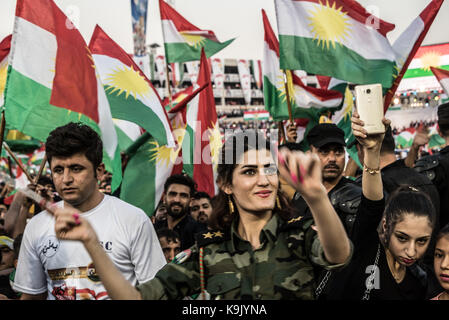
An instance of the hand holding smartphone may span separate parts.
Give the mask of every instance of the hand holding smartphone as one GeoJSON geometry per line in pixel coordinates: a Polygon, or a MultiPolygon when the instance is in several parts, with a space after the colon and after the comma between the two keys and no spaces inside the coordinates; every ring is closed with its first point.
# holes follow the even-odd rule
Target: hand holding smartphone
{"type": "Polygon", "coordinates": [[[382,121],[383,115],[384,117],[383,107],[382,88],[380,84],[372,84],[368,85],[360,85],[355,87],[356,105],[357,110],[361,120],[364,122],[364,129],[370,134],[377,134],[385,132],[385,127],[382,121]]]}

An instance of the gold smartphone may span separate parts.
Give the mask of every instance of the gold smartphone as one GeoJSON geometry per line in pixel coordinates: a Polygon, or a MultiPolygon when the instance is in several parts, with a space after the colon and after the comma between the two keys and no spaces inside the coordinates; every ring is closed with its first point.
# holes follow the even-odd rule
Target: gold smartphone
{"type": "Polygon", "coordinates": [[[382,121],[384,114],[383,109],[383,105],[382,88],[380,84],[370,84],[368,85],[363,85],[355,86],[356,108],[361,119],[364,123],[364,129],[370,134],[377,134],[385,132],[385,127],[382,121]]]}

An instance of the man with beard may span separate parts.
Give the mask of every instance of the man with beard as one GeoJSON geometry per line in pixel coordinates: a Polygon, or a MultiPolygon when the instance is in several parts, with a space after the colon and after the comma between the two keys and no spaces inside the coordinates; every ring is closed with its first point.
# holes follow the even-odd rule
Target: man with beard
{"type": "MultiPolygon", "coordinates": [[[[321,164],[323,185],[325,186],[332,203],[337,213],[341,219],[347,232],[350,235],[355,216],[360,200],[361,188],[351,180],[343,176],[343,172],[345,167],[345,147],[344,132],[334,124],[328,123],[323,123],[317,125],[311,129],[306,138],[310,146],[312,152],[318,155],[321,164]]],[[[292,205],[299,211],[301,216],[309,216],[311,213],[306,203],[300,194],[296,193],[293,199],[292,205]]]]}
{"type": "Polygon", "coordinates": [[[156,222],[155,226],[156,230],[167,228],[175,231],[180,235],[181,245],[181,250],[189,249],[195,242],[194,235],[207,229],[205,224],[195,221],[189,213],[190,207],[190,202],[196,186],[194,181],[188,176],[178,174],[180,175],[173,175],[168,178],[164,185],[163,203],[165,204],[167,212],[167,220],[156,222]]]}
{"type": "Polygon", "coordinates": [[[200,192],[196,192],[192,198],[190,205],[190,214],[196,221],[207,224],[208,220],[212,213],[212,208],[210,195],[205,192],[198,191],[200,192]]]}

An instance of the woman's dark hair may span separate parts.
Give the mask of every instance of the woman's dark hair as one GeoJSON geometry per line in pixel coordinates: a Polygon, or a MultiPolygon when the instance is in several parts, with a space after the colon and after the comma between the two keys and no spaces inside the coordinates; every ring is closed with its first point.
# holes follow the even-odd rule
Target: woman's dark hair
{"type": "Polygon", "coordinates": [[[378,229],[379,237],[384,246],[388,247],[391,236],[397,223],[403,220],[405,214],[411,214],[418,217],[427,217],[430,225],[434,230],[436,223],[436,214],[435,209],[429,196],[424,192],[414,187],[402,185],[392,193],[389,198],[386,205],[383,216],[386,222],[386,230],[382,228],[383,223],[381,222],[378,229]]]}
{"type": "Polygon", "coordinates": [[[96,170],[102,161],[103,153],[103,147],[101,138],[92,128],[85,124],[71,122],[63,126],[57,128],[50,133],[45,144],[46,153],[49,164],[51,165],[51,161],[54,156],[59,157],[69,157],[77,153],[83,153],[89,161],[93,164],[94,174],[96,174],[96,170]]]}
{"type": "Polygon", "coordinates": [[[449,223],[447,224],[442,228],[441,228],[436,237],[436,241],[440,240],[441,238],[446,236],[449,235],[449,223]]]}
{"type": "MultiPolygon", "coordinates": [[[[262,132],[251,130],[236,132],[228,138],[222,147],[217,172],[217,183],[220,188],[218,193],[213,200],[213,211],[209,221],[210,228],[219,229],[224,229],[230,227],[234,219],[238,216],[237,212],[230,213],[229,201],[230,197],[222,190],[222,187],[232,185],[232,178],[234,170],[238,166],[238,162],[244,153],[250,150],[268,150],[276,160],[276,147],[266,140],[262,132]]],[[[283,219],[286,220],[290,219],[293,215],[294,210],[290,206],[289,202],[283,193],[278,188],[278,195],[281,208],[276,205],[272,213],[277,214],[283,219]]],[[[234,211],[237,211],[237,207],[232,199],[234,207],[234,211]]]]}

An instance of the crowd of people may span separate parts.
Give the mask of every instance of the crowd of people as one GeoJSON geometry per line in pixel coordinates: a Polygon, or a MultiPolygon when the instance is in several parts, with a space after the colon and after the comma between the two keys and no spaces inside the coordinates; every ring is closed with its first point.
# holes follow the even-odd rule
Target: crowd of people
{"type": "Polygon", "coordinates": [[[21,190],[11,195],[11,187],[3,182],[0,201],[2,224],[1,235],[0,294],[3,299],[180,299],[191,300],[214,299],[273,300],[281,299],[362,300],[449,300],[449,181],[449,102],[438,107],[438,131],[447,145],[436,154],[422,156],[418,147],[403,159],[398,159],[390,121],[384,118],[385,133],[368,135],[356,111],[352,117],[352,131],[356,139],[352,145],[347,145],[342,130],[332,123],[321,123],[312,128],[305,137],[311,151],[305,152],[295,140],[293,127],[288,129],[285,144],[279,145],[259,127],[235,131],[223,144],[217,169],[218,192],[215,196],[199,190],[194,180],[186,174],[171,175],[165,182],[161,201],[150,217],[140,209],[121,200],[111,189],[111,177],[102,164],[102,142],[98,135],[86,125],[70,123],[51,132],[45,144],[51,174],[38,177],[37,183],[28,185],[31,192],[46,199],[37,203],[21,190]],[[356,145],[361,168],[356,167],[354,158],[347,161],[346,149],[356,145]]]}

